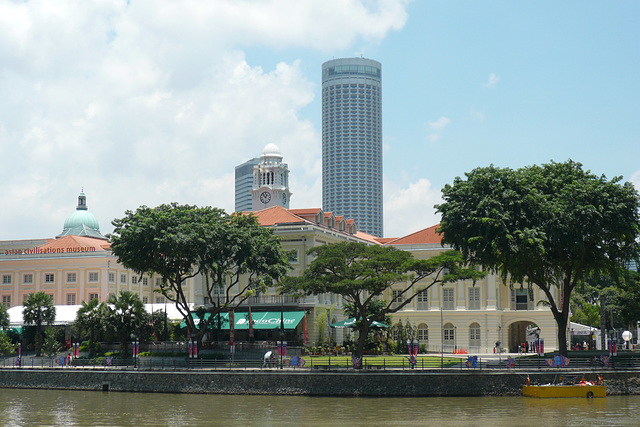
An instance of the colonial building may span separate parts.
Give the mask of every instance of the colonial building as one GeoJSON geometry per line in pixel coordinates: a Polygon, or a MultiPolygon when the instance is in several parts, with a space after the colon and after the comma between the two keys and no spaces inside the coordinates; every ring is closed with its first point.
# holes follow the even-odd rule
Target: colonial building
{"type": "MultiPolygon", "coordinates": [[[[527,290],[508,286],[494,273],[477,282],[463,281],[442,286],[437,285],[423,291],[429,280],[417,285],[415,291],[420,293],[411,303],[392,315],[393,324],[409,322],[416,330],[418,340],[430,351],[466,351],[470,353],[492,353],[498,341],[500,348],[517,352],[521,343],[534,340],[534,332],[545,341],[546,351],[558,348],[556,324],[549,309],[537,302],[546,298],[536,287],[531,294],[527,290]]],[[[393,246],[410,252],[416,259],[427,259],[445,251],[441,243],[441,236],[435,232],[437,225],[400,238],[378,238],[358,230],[355,221],[317,209],[286,209],[281,206],[254,212],[263,226],[270,227],[281,240],[284,249],[292,253],[292,276],[300,276],[312,259],[308,254],[309,249],[320,245],[349,241],[393,246]]],[[[307,326],[307,344],[325,341],[330,334],[333,341],[341,342],[351,331],[343,329],[331,329],[329,324],[344,320],[342,297],[334,294],[327,294],[297,298],[279,295],[276,289],[270,289],[267,293],[254,297],[238,308],[236,318],[245,323],[249,304],[253,310],[283,311],[294,318],[294,313],[304,312],[307,326]]],[[[285,338],[296,343],[303,343],[304,329],[301,323],[290,323],[285,338]]],[[[398,283],[383,296],[386,301],[393,301],[404,287],[398,283]]],[[[279,331],[275,327],[269,338],[278,339],[279,331]]],[[[196,299],[196,305],[203,303],[203,299],[196,299]]],[[[400,304],[403,300],[397,298],[396,303],[400,304]]]]}
{"type": "MultiPolygon", "coordinates": [[[[290,260],[292,268],[290,275],[299,277],[310,262],[309,249],[321,245],[347,241],[377,244],[374,236],[359,231],[354,220],[324,212],[320,208],[300,209],[286,209],[280,205],[254,212],[244,212],[256,216],[262,226],[272,228],[275,235],[280,238],[284,250],[292,254],[290,260]]],[[[280,295],[276,288],[271,288],[264,294],[250,298],[235,311],[236,340],[248,340],[248,311],[251,306],[253,316],[260,312],[278,313],[283,312],[283,319],[285,323],[285,340],[295,345],[318,342],[327,338],[331,332],[333,340],[343,341],[342,330],[337,333],[329,328],[330,323],[343,319],[342,308],[342,298],[334,294],[327,294],[300,298],[280,295]]],[[[257,332],[256,340],[280,340],[279,319],[278,321],[269,328],[257,332]]],[[[195,305],[207,305],[210,301],[206,300],[205,284],[202,277],[197,277],[196,283],[195,305]]],[[[223,337],[228,336],[228,323],[224,325],[223,337]]]]}
{"type": "MultiPolygon", "coordinates": [[[[76,305],[95,298],[105,302],[111,294],[125,290],[138,293],[144,303],[164,303],[164,297],[155,291],[159,288],[160,278],[137,274],[119,265],[110,250],[110,244],[100,232],[97,221],[87,208],[85,195],[81,192],[76,210],[66,220],[62,231],[57,238],[26,240],[0,241],[0,302],[9,307],[20,306],[30,293],[42,291],[52,295],[55,305],[76,305]]],[[[499,340],[507,350],[517,350],[517,345],[529,339],[526,332],[536,330],[545,341],[547,351],[557,348],[556,324],[548,308],[538,302],[546,298],[535,287],[533,292],[506,286],[497,275],[489,275],[477,282],[462,281],[424,290],[418,285],[416,291],[422,291],[412,302],[391,316],[394,324],[408,321],[417,331],[417,339],[431,351],[465,350],[470,353],[491,352],[499,340]]],[[[389,245],[411,252],[415,258],[429,258],[445,250],[434,226],[400,238],[377,238],[359,230],[356,221],[317,208],[305,209],[287,209],[281,205],[253,212],[262,226],[271,228],[280,239],[284,249],[291,254],[292,276],[300,276],[312,260],[308,252],[311,248],[326,244],[349,241],[375,245],[389,245]]],[[[272,341],[280,339],[280,318],[284,319],[286,340],[292,345],[325,341],[329,335],[334,342],[341,342],[351,331],[343,329],[331,329],[329,324],[344,320],[342,298],[334,293],[300,298],[280,295],[274,287],[264,294],[252,297],[235,310],[237,340],[248,339],[248,312],[251,307],[258,332],[255,339],[272,341]]],[[[196,305],[208,305],[203,278],[197,277],[186,282],[188,300],[196,305]]],[[[383,297],[390,302],[397,296],[402,287],[399,283],[383,297]]],[[[228,337],[228,328],[219,338],[228,337]]]]}
{"type": "MultiPolygon", "coordinates": [[[[447,352],[455,350],[477,353],[492,352],[497,342],[508,351],[517,351],[520,344],[534,339],[533,333],[537,333],[545,342],[545,350],[558,349],[556,323],[548,307],[537,303],[547,297],[536,286],[530,294],[525,286],[522,290],[518,285],[509,288],[496,274],[488,274],[485,278],[476,282],[464,281],[442,285],[435,285],[425,290],[428,280],[422,286],[418,285],[415,291],[420,293],[414,300],[392,316],[394,323],[409,321],[411,325],[417,329],[417,339],[431,351],[439,351],[443,349],[447,352]]],[[[412,253],[416,259],[427,259],[448,250],[441,245],[441,237],[436,231],[437,225],[397,239],[385,239],[384,243],[412,253]]],[[[385,295],[386,301],[392,301],[403,287],[399,284],[385,295]]],[[[404,299],[396,299],[398,305],[404,299]]]]}
{"type": "MultiPolygon", "coordinates": [[[[63,231],[54,239],[0,241],[0,301],[9,308],[22,305],[26,297],[31,293],[42,291],[52,295],[55,305],[76,305],[92,299],[107,300],[110,295],[125,290],[139,294],[144,303],[164,303],[164,297],[153,291],[159,288],[159,277],[141,276],[121,266],[111,252],[109,242],[100,232],[98,222],[87,207],[85,194],[81,191],[76,210],[69,215],[64,224],[63,231]]],[[[191,299],[194,298],[193,279],[186,284],[191,299]]]]}

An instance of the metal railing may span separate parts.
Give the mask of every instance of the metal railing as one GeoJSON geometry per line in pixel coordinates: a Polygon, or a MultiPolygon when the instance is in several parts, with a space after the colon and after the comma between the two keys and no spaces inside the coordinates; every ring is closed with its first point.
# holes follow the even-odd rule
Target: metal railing
{"type": "MultiPolygon", "coordinates": [[[[351,356],[339,356],[321,357],[296,355],[289,353],[281,362],[278,356],[266,360],[240,357],[217,359],[177,357],[144,357],[123,359],[108,357],[93,359],[76,358],[67,364],[65,357],[52,358],[42,357],[7,357],[0,359],[0,367],[4,369],[81,369],[120,370],[170,370],[174,371],[193,370],[303,370],[314,372],[354,370],[354,362],[351,356]]],[[[413,360],[406,356],[363,356],[358,369],[369,371],[426,371],[449,370],[470,371],[493,370],[563,370],[596,371],[640,369],[640,354],[627,354],[627,355],[608,358],[605,363],[599,356],[571,357],[567,366],[560,367],[550,366],[548,362],[553,359],[553,355],[518,357],[503,356],[498,358],[472,356],[454,357],[450,355],[419,355],[413,360]]]]}

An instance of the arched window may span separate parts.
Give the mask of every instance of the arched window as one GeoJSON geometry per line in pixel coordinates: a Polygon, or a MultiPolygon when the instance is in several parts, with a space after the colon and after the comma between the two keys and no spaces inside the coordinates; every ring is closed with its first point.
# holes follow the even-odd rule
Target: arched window
{"type": "Polygon", "coordinates": [[[480,331],[480,326],[479,324],[474,322],[470,325],[469,330],[469,342],[470,350],[475,347],[480,347],[480,342],[481,338],[480,331]]]}
{"type": "Polygon", "coordinates": [[[450,323],[446,323],[443,327],[444,340],[444,351],[452,352],[455,348],[455,329],[454,325],[450,323]]]}

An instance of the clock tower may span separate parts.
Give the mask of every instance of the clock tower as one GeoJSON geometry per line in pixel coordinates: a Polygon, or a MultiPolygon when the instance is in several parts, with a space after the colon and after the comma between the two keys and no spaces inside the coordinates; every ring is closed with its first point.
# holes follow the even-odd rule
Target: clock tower
{"type": "Polygon", "coordinates": [[[275,206],[280,206],[288,208],[291,194],[289,190],[289,172],[287,164],[282,162],[282,156],[278,147],[274,144],[270,143],[264,148],[258,164],[253,169],[253,184],[251,192],[252,196],[252,211],[257,211],[275,206]]]}

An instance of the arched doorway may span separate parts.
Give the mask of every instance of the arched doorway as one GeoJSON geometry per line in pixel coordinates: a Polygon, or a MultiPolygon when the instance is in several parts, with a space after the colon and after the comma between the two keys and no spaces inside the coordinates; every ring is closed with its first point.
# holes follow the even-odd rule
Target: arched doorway
{"type": "Polygon", "coordinates": [[[533,352],[533,343],[535,340],[535,336],[534,332],[537,328],[535,322],[525,320],[521,321],[512,322],[508,327],[508,351],[514,353],[519,351],[519,347],[521,344],[525,344],[525,350],[528,346],[528,352],[533,352]]]}

